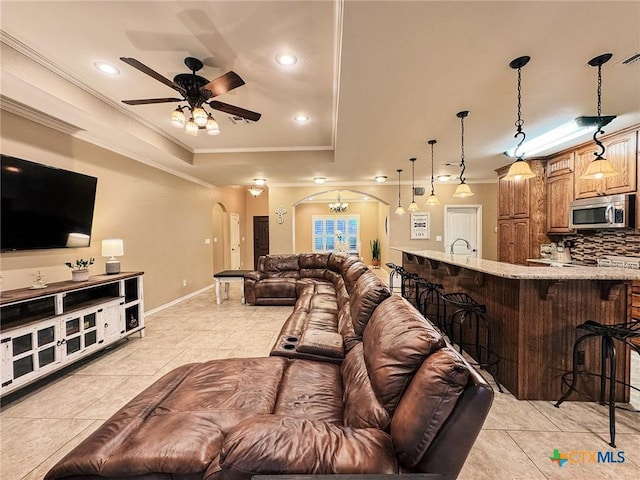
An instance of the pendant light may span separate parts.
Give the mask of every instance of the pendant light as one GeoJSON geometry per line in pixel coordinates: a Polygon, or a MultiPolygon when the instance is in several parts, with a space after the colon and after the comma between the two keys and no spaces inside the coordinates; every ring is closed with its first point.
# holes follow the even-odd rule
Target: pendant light
{"type": "Polygon", "coordinates": [[[419,206],[418,205],[415,201],[415,188],[414,184],[415,164],[416,158],[410,158],[410,160],[412,167],[412,201],[409,206],[408,209],[409,212],[415,212],[419,210],[419,206]]]}
{"type": "Polygon", "coordinates": [[[401,204],[400,180],[400,176],[403,169],[399,169],[397,170],[398,174],[398,205],[395,211],[396,216],[397,215],[402,215],[406,212],[405,211],[401,204]]]}
{"type": "Polygon", "coordinates": [[[509,66],[513,69],[517,69],[517,120],[515,124],[517,131],[514,138],[521,137],[515,151],[516,160],[511,165],[505,179],[509,179],[516,180],[533,178],[536,176],[532,171],[529,165],[524,161],[523,156],[525,152],[520,151],[521,147],[525,140],[526,135],[522,128],[524,122],[521,117],[521,70],[530,60],[530,56],[523,56],[517,58],[510,62],[509,66]]]}
{"type": "Polygon", "coordinates": [[[612,53],[606,53],[592,59],[587,63],[598,68],[597,87],[597,117],[598,126],[593,136],[594,141],[601,151],[594,153],[595,159],[589,165],[586,171],[579,178],[583,180],[589,180],[615,176],[618,172],[611,163],[611,162],[604,158],[605,148],[596,135],[605,133],[602,128],[604,125],[603,118],[601,115],[601,92],[602,74],[601,76],[602,65],[608,61],[612,57],[612,53]]]}
{"type": "Polygon", "coordinates": [[[424,204],[429,205],[427,206],[437,205],[440,203],[438,198],[435,194],[434,189],[434,144],[438,142],[435,140],[429,140],[428,143],[431,147],[431,193],[424,204]]]}
{"type": "Polygon", "coordinates": [[[465,198],[474,195],[470,188],[465,182],[464,174],[465,170],[464,149],[464,118],[469,115],[469,111],[461,111],[456,114],[457,117],[460,118],[461,124],[461,161],[460,165],[461,169],[460,178],[461,183],[457,187],[453,195],[455,197],[465,198]]]}

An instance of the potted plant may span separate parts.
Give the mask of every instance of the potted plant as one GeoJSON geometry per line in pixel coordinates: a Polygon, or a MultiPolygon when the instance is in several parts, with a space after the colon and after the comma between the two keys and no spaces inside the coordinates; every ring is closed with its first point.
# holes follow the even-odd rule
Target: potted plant
{"type": "Polygon", "coordinates": [[[89,274],[88,267],[94,263],[94,259],[93,257],[87,260],[83,259],[77,259],[75,263],[67,262],[66,261],[65,265],[72,269],[72,281],[85,281],[89,279],[89,274]]]}
{"type": "Polygon", "coordinates": [[[370,241],[370,244],[372,256],[372,266],[377,267],[379,266],[380,258],[380,246],[379,239],[377,238],[375,239],[370,241]]]}

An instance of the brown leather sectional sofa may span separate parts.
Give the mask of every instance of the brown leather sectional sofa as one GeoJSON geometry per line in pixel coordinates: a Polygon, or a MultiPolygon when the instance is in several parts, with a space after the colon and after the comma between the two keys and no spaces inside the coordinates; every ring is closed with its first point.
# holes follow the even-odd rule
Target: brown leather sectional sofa
{"type": "Polygon", "coordinates": [[[457,477],[491,406],[494,391],[484,380],[403,297],[383,293],[363,268],[351,260],[327,254],[325,272],[296,278],[283,270],[284,285],[295,288],[278,295],[275,281],[268,281],[270,288],[260,289],[260,278],[247,298],[255,303],[259,297],[268,303],[296,297],[294,310],[282,330],[287,334],[296,331],[300,336],[312,331],[340,334],[348,310],[353,332],[342,360],[316,352],[317,359],[301,358],[294,345],[290,358],[280,355],[254,359],[235,358],[185,365],[170,372],[133,399],[47,473],[46,479],[133,478],[140,480],[246,480],[257,474],[351,474],[436,473],[447,479],[457,477]],[[379,303],[374,303],[372,291],[380,293],[379,303]],[[332,275],[340,263],[340,279],[332,275]],[[275,288],[273,296],[259,294],[275,288]]]}

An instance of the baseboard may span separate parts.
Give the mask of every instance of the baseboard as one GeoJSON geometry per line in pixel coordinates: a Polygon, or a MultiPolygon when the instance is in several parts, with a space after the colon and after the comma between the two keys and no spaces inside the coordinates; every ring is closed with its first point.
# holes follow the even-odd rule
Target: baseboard
{"type": "Polygon", "coordinates": [[[208,286],[178,298],[172,301],[155,308],[151,310],[145,312],[145,316],[149,316],[158,313],[163,310],[170,307],[180,303],[184,301],[208,290],[214,288],[215,284],[212,284],[208,286]]]}

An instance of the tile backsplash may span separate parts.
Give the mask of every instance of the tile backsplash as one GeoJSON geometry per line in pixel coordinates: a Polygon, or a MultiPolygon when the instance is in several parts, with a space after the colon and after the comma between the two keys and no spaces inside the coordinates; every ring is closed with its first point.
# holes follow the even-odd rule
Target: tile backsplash
{"type": "Polygon", "coordinates": [[[563,241],[572,241],[574,245],[571,249],[571,255],[573,259],[590,263],[596,263],[598,257],[606,255],[614,255],[640,257],[640,233],[633,229],[612,229],[610,230],[599,230],[591,232],[582,232],[563,236],[563,241]]]}

